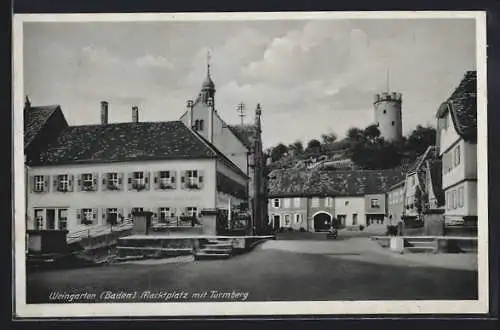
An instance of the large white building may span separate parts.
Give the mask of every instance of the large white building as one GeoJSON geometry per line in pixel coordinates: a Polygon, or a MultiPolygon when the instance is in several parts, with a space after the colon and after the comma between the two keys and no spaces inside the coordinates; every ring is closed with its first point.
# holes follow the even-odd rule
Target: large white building
{"type": "Polygon", "coordinates": [[[476,71],[468,71],[459,85],[447,101],[442,104],[437,113],[439,154],[442,159],[442,186],[445,192],[445,223],[449,226],[460,226],[473,227],[477,226],[477,114],[476,91],[476,71]]]}

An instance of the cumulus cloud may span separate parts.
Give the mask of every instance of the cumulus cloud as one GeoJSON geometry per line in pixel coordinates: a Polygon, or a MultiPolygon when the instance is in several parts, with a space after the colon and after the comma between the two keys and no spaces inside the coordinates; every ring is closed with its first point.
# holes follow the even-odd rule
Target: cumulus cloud
{"type": "Polygon", "coordinates": [[[154,56],[149,54],[135,60],[135,62],[139,67],[150,68],[148,67],[155,68],[161,68],[172,69],[174,66],[173,62],[162,56],[154,56]]]}

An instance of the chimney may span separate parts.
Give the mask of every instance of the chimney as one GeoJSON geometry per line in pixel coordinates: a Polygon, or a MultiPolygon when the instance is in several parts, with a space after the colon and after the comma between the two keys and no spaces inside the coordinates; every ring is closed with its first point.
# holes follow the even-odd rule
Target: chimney
{"type": "Polygon", "coordinates": [[[194,104],[193,100],[189,100],[187,101],[188,121],[188,127],[191,128],[193,127],[193,104],[194,104]]]}
{"type": "Polygon", "coordinates": [[[108,124],[108,102],[104,101],[101,101],[101,124],[104,125],[108,124]]]}
{"type": "Polygon", "coordinates": [[[137,106],[132,106],[132,122],[137,123],[139,122],[139,110],[137,106]]]}

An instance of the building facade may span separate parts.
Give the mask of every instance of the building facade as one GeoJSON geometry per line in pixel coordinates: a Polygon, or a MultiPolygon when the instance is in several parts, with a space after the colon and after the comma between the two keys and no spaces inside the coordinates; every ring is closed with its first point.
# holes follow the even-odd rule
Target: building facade
{"type": "Polygon", "coordinates": [[[476,71],[468,71],[459,85],[447,101],[442,104],[437,113],[439,152],[442,162],[442,186],[445,196],[445,225],[450,226],[477,226],[477,113],[476,90],[476,71]]]}
{"type": "MultiPolygon", "coordinates": [[[[134,116],[131,123],[110,124],[103,122],[99,125],[70,126],[63,130],[55,142],[38,158],[29,160],[27,209],[29,228],[38,229],[65,229],[72,233],[129,219],[135,212],[153,211],[153,222],[174,223],[180,227],[185,220],[187,225],[206,225],[199,222],[200,212],[207,209],[211,210],[225,206],[228,198],[232,198],[233,206],[246,201],[248,176],[209,143],[200,137],[181,122],[138,122],[138,116],[134,116]]],[[[212,223],[208,228],[216,228],[212,223]]]]}
{"type": "Polygon", "coordinates": [[[275,229],[282,227],[310,231],[328,231],[332,225],[339,227],[351,227],[368,226],[374,224],[382,224],[387,213],[387,205],[385,192],[389,189],[389,185],[402,180],[404,173],[397,170],[371,171],[310,171],[302,169],[282,169],[271,172],[269,177],[270,197],[268,205],[269,222],[275,229]]]}
{"type": "Polygon", "coordinates": [[[390,225],[394,225],[398,223],[402,219],[405,212],[405,181],[403,180],[390,187],[387,194],[388,208],[388,216],[390,221],[390,225]]]}

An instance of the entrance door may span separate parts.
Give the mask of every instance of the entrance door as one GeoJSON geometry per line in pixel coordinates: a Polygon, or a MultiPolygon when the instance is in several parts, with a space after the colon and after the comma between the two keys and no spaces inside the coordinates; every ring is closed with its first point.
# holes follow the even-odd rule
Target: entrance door
{"type": "Polygon", "coordinates": [[[315,231],[326,231],[330,230],[331,224],[331,220],[332,220],[329,214],[325,213],[319,213],[314,216],[314,227],[315,231]]]}
{"type": "Polygon", "coordinates": [[[274,227],[275,229],[279,229],[280,227],[280,217],[279,215],[275,215],[274,218],[274,227]]]}
{"type": "Polygon", "coordinates": [[[47,209],[46,212],[46,218],[47,224],[46,229],[49,230],[55,230],[55,209],[47,209]]]}

